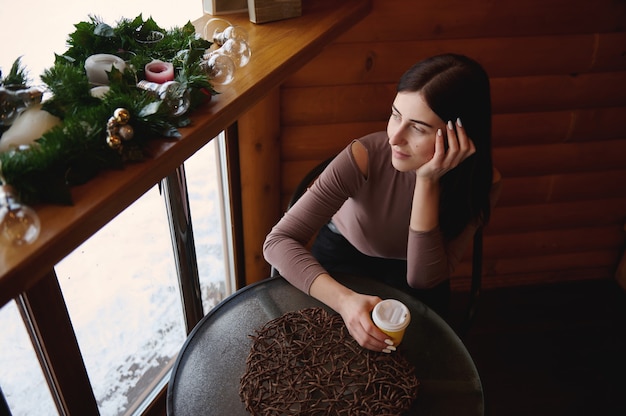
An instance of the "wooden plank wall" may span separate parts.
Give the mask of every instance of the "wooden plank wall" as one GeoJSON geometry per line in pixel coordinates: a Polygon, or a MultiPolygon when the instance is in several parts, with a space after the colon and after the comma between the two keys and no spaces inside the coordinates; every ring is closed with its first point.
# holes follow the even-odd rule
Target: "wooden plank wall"
{"type": "MultiPolygon", "coordinates": [[[[505,177],[502,197],[485,232],[485,287],[508,286],[592,278],[612,278],[624,247],[624,224],[626,211],[626,2],[622,0],[470,0],[374,0],[370,15],[327,48],[280,88],[281,193],[283,205],[301,176],[316,163],[341,149],[354,138],[385,127],[398,78],[412,63],[436,53],[455,52],[470,55],[482,63],[491,77],[494,114],[494,162],[505,177]]],[[[466,260],[457,271],[452,286],[460,290],[467,286],[471,267],[466,260]]]]}

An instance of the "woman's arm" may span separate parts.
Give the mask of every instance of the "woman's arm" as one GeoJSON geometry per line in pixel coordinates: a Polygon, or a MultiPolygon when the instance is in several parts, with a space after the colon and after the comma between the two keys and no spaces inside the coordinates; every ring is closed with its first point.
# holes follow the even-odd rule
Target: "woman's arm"
{"type": "Polygon", "coordinates": [[[442,129],[438,129],[436,134],[434,154],[431,160],[419,167],[416,171],[416,183],[414,191],[410,223],[410,229],[421,232],[433,230],[439,225],[440,180],[446,173],[455,168],[468,157],[475,153],[476,149],[473,143],[466,134],[459,119],[454,126],[450,120],[447,124],[446,129],[447,133],[444,139],[442,129]],[[448,142],[448,150],[445,151],[444,140],[448,142]]]}
{"type": "MultiPolygon", "coordinates": [[[[414,253],[414,258],[408,262],[407,278],[410,286],[421,288],[433,287],[448,278],[454,271],[462,259],[464,254],[471,244],[475,233],[480,224],[476,223],[470,223],[459,236],[445,243],[439,227],[427,232],[419,232],[410,230],[408,246],[408,253],[414,253]]],[[[499,198],[502,186],[500,173],[494,168],[492,188],[490,194],[490,202],[492,211],[499,198]]]]}
{"type": "Polygon", "coordinates": [[[450,275],[448,258],[439,226],[440,179],[443,175],[457,166],[476,151],[473,143],[466,134],[459,120],[455,125],[448,121],[446,128],[446,138],[443,137],[443,132],[439,129],[436,134],[434,155],[430,161],[419,167],[416,171],[416,182],[413,195],[407,253],[407,281],[410,286],[421,289],[433,287],[447,279],[450,275]],[[448,145],[448,151],[445,150],[444,139],[448,145]]]}
{"type": "Polygon", "coordinates": [[[376,304],[382,300],[378,297],[359,294],[344,286],[331,277],[313,257],[305,247],[306,243],[321,226],[327,222],[349,196],[366,179],[368,171],[368,152],[360,142],[354,141],[347,150],[340,154],[305,195],[292,207],[272,230],[266,239],[264,246],[264,254],[267,261],[275,266],[290,283],[319,300],[340,314],[349,332],[360,345],[371,350],[389,352],[395,348],[384,341],[389,338],[377,328],[371,320],[370,314],[376,304]]]}
{"type": "MultiPolygon", "coordinates": [[[[381,301],[380,297],[363,295],[353,291],[337,282],[329,274],[323,273],[315,279],[309,289],[311,295],[324,303],[340,314],[350,334],[360,345],[371,350],[388,352],[394,348],[384,341],[389,338],[374,325],[370,317],[375,305],[381,301]]],[[[360,142],[354,141],[350,147],[353,158],[363,178],[367,179],[369,172],[368,152],[360,142]]]]}
{"type": "Polygon", "coordinates": [[[319,275],[326,272],[306,247],[309,242],[320,228],[327,223],[354,190],[352,183],[358,179],[358,172],[347,147],[334,159],[315,182],[285,214],[281,219],[272,229],[266,238],[263,248],[264,257],[271,264],[294,286],[307,293],[312,282],[319,275]]]}

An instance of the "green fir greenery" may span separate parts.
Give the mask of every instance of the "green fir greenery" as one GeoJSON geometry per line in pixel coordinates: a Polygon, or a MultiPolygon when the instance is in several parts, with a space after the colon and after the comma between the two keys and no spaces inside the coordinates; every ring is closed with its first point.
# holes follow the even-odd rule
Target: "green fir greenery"
{"type": "MultiPolygon", "coordinates": [[[[18,191],[21,200],[28,203],[43,203],[72,204],[70,186],[87,182],[104,169],[120,168],[127,162],[140,161],[144,158],[143,150],[147,141],[160,137],[175,139],[181,136],[177,128],[190,124],[188,114],[216,93],[200,66],[201,57],[212,44],[196,34],[194,26],[189,22],[183,26],[167,30],[160,28],[152,18],[144,20],[141,15],[132,20],[123,18],[114,28],[94,17],[75,25],[76,30],[68,36],[68,49],[63,55],[56,55],[54,65],[44,71],[41,78],[48,88],[50,97],[43,102],[43,109],[60,118],[63,122],[47,132],[33,145],[0,153],[3,178],[18,191]],[[175,79],[190,92],[191,110],[176,118],[158,97],[137,87],[137,83],[144,78],[144,65],[156,59],[174,63],[175,79]],[[123,73],[113,68],[109,75],[110,90],[101,100],[90,95],[90,85],[84,69],[85,60],[92,54],[115,54],[126,60],[127,66],[123,73]],[[106,144],[107,122],[117,108],[126,108],[130,113],[134,134],[132,139],[124,143],[122,151],[113,150],[106,144]]],[[[6,77],[0,79],[1,85],[27,85],[26,74],[18,57],[6,77]]]]}

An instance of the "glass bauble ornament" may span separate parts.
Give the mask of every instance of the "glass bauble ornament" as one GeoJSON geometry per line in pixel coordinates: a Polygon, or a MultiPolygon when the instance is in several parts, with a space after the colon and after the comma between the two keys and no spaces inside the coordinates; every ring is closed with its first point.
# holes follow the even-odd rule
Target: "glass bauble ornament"
{"type": "Polygon", "coordinates": [[[233,39],[228,39],[218,50],[222,50],[224,55],[229,56],[237,67],[244,67],[250,61],[251,51],[247,43],[242,41],[238,41],[233,39]]]}
{"type": "Polygon", "coordinates": [[[225,55],[219,49],[217,50],[206,54],[200,64],[202,69],[213,84],[220,85],[226,85],[232,82],[236,68],[235,64],[229,56],[225,55]]]}
{"type": "Polygon", "coordinates": [[[4,244],[12,246],[20,246],[33,243],[38,238],[41,228],[40,220],[36,212],[31,208],[19,202],[15,195],[14,189],[8,185],[2,185],[0,188],[0,240],[4,244]]]}
{"type": "Polygon", "coordinates": [[[239,26],[235,26],[226,20],[219,18],[212,18],[206,24],[204,28],[205,38],[213,42],[217,47],[212,50],[222,50],[224,54],[230,57],[237,67],[243,67],[249,62],[251,54],[251,49],[248,42],[248,35],[245,29],[239,26]]]}

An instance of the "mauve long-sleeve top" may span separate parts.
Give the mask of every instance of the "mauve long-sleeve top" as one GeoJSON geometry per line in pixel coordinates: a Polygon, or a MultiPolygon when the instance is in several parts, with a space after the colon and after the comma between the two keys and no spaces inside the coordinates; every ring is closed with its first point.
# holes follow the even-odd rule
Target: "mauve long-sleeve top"
{"type": "MultiPolygon", "coordinates": [[[[294,286],[307,293],[315,278],[326,271],[305,246],[322,226],[331,220],[345,238],[360,251],[368,256],[407,260],[407,283],[414,288],[431,288],[449,278],[471,241],[477,225],[471,223],[457,238],[446,242],[439,228],[423,232],[410,229],[409,224],[416,176],[414,171],[400,172],[393,167],[391,160],[391,151],[385,131],[367,135],[357,140],[368,150],[368,173],[366,178],[361,172],[353,156],[350,145],[340,152],[308,190],[272,229],[266,238],[263,248],[265,259],[271,264],[294,286]]],[[[499,186],[499,181],[492,191],[492,206],[497,198],[499,186]]]]}

